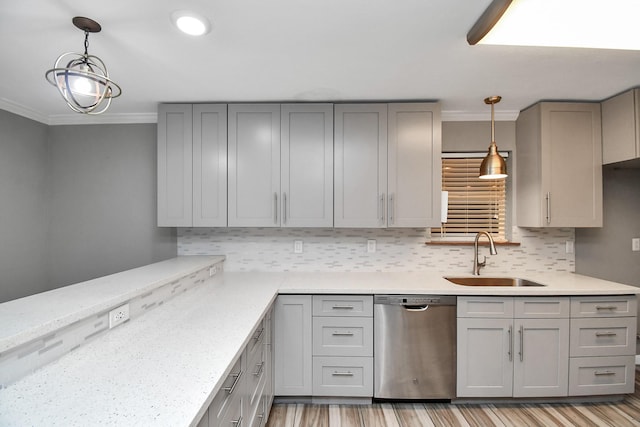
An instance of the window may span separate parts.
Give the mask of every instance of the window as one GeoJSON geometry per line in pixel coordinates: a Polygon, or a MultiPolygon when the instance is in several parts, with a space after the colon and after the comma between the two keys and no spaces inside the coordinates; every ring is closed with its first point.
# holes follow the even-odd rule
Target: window
{"type": "MultiPolygon", "coordinates": [[[[448,192],[447,218],[440,228],[431,229],[433,238],[441,237],[447,240],[471,240],[478,231],[485,230],[491,233],[495,241],[506,241],[506,188],[507,180],[483,180],[478,178],[478,171],[485,153],[443,153],[442,164],[442,190],[448,192]]],[[[501,153],[504,157],[507,153],[501,153]]]]}

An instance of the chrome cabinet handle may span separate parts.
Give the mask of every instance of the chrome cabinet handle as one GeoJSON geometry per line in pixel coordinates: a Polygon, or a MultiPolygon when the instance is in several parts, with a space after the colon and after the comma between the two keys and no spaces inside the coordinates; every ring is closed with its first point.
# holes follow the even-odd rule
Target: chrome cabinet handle
{"type": "Polygon", "coordinates": [[[253,338],[254,341],[259,341],[262,336],[264,332],[264,327],[258,330],[253,338]]]}
{"type": "Polygon", "coordinates": [[[334,305],[333,304],[332,309],[344,309],[351,310],[355,308],[353,305],[334,305]]]}
{"type": "Polygon", "coordinates": [[[508,351],[509,361],[512,361],[513,359],[513,355],[512,353],[513,345],[512,326],[509,326],[508,330],[509,344],[508,351]]]}
{"type": "Polygon", "coordinates": [[[385,218],[384,195],[383,193],[380,197],[380,204],[379,208],[380,216],[380,223],[384,225],[385,218]]]}
{"type": "Polygon", "coordinates": [[[547,224],[550,224],[551,222],[551,217],[550,200],[551,196],[550,192],[547,192],[546,198],[547,210],[546,218],[547,224]]]}
{"type": "Polygon", "coordinates": [[[596,332],[595,335],[597,337],[604,337],[613,336],[617,336],[617,333],[613,332],[612,332],[606,331],[608,332],[596,332]]]}
{"type": "Polygon", "coordinates": [[[350,371],[346,372],[337,372],[337,371],[332,373],[332,376],[353,376],[355,375],[351,372],[350,371]]]}
{"type": "Polygon", "coordinates": [[[351,332],[333,332],[332,335],[335,336],[352,336],[355,334],[351,332]]]}
{"type": "Polygon", "coordinates": [[[226,387],[222,388],[229,394],[227,395],[231,395],[234,391],[239,382],[239,381],[242,376],[243,372],[241,371],[236,374],[233,374],[231,375],[235,377],[235,379],[233,383],[230,387],[226,387]]]}
{"type": "Polygon", "coordinates": [[[286,224],[287,220],[287,198],[286,193],[283,193],[283,199],[282,216],[283,224],[286,224]]]}
{"type": "Polygon", "coordinates": [[[609,371],[594,371],[594,375],[597,376],[608,376],[615,375],[615,372],[609,371]]]}
{"type": "Polygon", "coordinates": [[[243,419],[241,415],[237,420],[232,420],[231,423],[233,425],[236,427],[241,427],[243,419]]]}
{"type": "Polygon", "coordinates": [[[615,306],[595,306],[596,310],[615,310],[618,308],[615,306]]]}
{"type": "Polygon", "coordinates": [[[389,224],[392,225],[394,224],[394,210],[395,212],[394,195],[390,193],[389,198],[388,207],[389,211],[388,216],[389,214],[389,224]]]}
{"type": "Polygon", "coordinates": [[[253,373],[254,376],[260,376],[262,373],[264,369],[265,362],[263,361],[260,363],[256,364],[257,369],[258,368],[256,372],[253,373]]]}
{"type": "Polygon", "coordinates": [[[277,224],[278,220],[278,194],[276,193],[274,193],[274,224],[277,224]]]}
{"type": "Polygon", "coordinates": [[[519,331],[520,345],[519,355],[521,363],[523,361],[524,343],[523,344],[524,339],[523,330],[523,325],[520,325],[519,331]]]}

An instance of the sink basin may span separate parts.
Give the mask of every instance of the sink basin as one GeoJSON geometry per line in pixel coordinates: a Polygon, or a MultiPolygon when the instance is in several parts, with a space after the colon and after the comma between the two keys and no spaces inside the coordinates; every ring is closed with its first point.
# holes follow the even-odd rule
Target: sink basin
{"type": "Polygon", "coordinates": [[[472,286],[510,286],[514,287],[523,286],[544,286],[546,285],[524,279],[519,278],[501,277],[497,278],[487,277],[445,277],[445,279],[457,285],[472,286]]]}

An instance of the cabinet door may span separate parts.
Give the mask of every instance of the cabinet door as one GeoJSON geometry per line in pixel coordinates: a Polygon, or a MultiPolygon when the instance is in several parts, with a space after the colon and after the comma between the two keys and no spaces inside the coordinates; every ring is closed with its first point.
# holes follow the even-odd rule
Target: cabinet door
{"type": "Polygon", "coordinates": [[[279,197],[280,189],[280,105],[270,104],[234,104],[228,106],[229,116],[228,136],[228,225],[232,227],[245,226],[268,227],[278,227],[280,223],[279,197]]]}
{"type": "Polygon", "coordinates": [[[389,104],[388,112],[388,227],[431,227],[440,225],[441,181],[441,128],[440,109],[438,103],[408,103],[404,104],[389,104]]]}
{"type": "Polygon", "coordinates": [[[602,132],[603,154],[603,164],[607,164],[634,159],[640,156],[640,111],[638,104],[640,93],[639,89],[634,89],[611,98],[602,102],[601,106],[602,110],[602,132]]]}
{"type": "Polygon", "coordinates": [[[275,304],[274,352],[275,394],[279,396],[312,395],[312,310],[311,295],[279,295],[275,304]]]}
{"type": "Polygon", "coordinates": [[[513,397],[537,397],[566,396],[568,392],[569,360],[569,318],[565,319],[516,319],[514,326],[516,337],[514,351],[515,360],[513,393],[513,397]]]}
{"type": "Polygon", "coordinates": [[[335,190],[334,227],[377,228],[386,227],[387,177],[387,104],[345,104],[335,106],[335,173],[335,190]]]}
{"type": "Polygon", "coordinates": [[[457,318],[457,397],[511,397],[513,380],[513,336],[512,319],[464,318],[457,318]]]}
{"type": "Polygon", "coordinates": [[[165,226],[176,227],[192,225],[192,106],[185,104],[160,104],[158,108],[157,165],[157,180],[158,226],[165,226]]]}
{"type": "Polygon", "coordinates": [[[193,106],[193,226],[227,227],[227,105],[198,104],[193,106]]]}
{"type": "Polygon", "coordinates": [[[281,223],[283,227],[333,227],[333,104],[283,104],[281,108],[282,121],[281,126],[281,142],[282,218],[281,223]]]}
{"type": "Polygon", "coordinates": [[[541,131],[542,147],[542,181],[543,195],[546,199],[547,227],[602,227],[602,151],[600,105],[595,103],[542,103],[542,127],[541,131]]]}

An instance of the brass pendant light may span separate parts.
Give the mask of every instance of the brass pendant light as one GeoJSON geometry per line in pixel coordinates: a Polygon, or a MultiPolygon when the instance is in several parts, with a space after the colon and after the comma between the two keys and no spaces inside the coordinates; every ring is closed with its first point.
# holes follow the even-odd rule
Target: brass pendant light
{"type": "Polygon", "coordinates": [[[495,129],[494,108],[494,104],[500,102],[501,98],[500,96],[493,96],[485,99],[484,103],[491,105],[491,142],[489,147],[487,156],[483,160],[480,167],[479,176],[480,179],[503,179],[507,177],[507,168],[504,158],[499,154],[497,146],[495,142],[495,129]]]}

